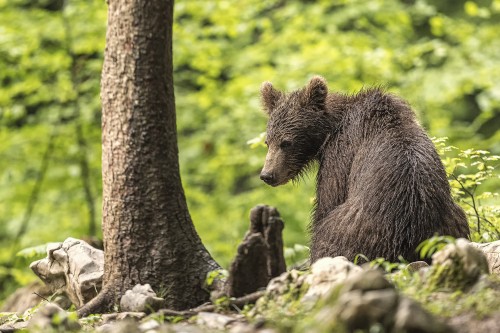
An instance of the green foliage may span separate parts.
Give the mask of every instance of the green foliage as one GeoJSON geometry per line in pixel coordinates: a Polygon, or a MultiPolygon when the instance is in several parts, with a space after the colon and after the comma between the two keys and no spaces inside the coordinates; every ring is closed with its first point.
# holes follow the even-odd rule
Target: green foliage
{"type": "Polygon", "coordinates": [[[422,259],[431,258],[433,254],[441,249],[448,244],[452,243],[456,240],[450,236],[435,236],[426,240],[419,244],[416,250],[419,254],[422,259]]]}
{"type": "Polygon", "coordinates": [[[303,320],[311,309],[313,303],[303,302],[303,298],[309,288],[308,284],[298,278],[307,273],[304,271],[293,270],[286,273],[286,277],[280,276],[280,282],[277,282],[279,286],[275,291],[267,292],[258,300],[252,309],[244,313],[250,321],[259,321],[268,323],[274,328],[278,329],[279,332],[295,332],[294,328],[303,320]]]}
{"type": "Polygon", "coordinates": [[[181,1],[176,4],[175,45],[175,70],[182,174],[193,217],[205,243],[218,260],[225,261],[223,253],[233,253],[237,243],[245,229],[248,210],[257,203],[271,204],[279,208],[286,224],[285,239],[287,245],[308,243],[304,231],[308,222],[314,190],[311,178],[297,187],[291,184],[271,190],[259,181],[257,176],[264,160],[265,148],[261,145],[266,119],[260,110],[258,91],[262,81],[271,80],[277,87],[290,90],[302,86],[312,74],[322,74],[330,83],[331,89],[347,92],[355,91],[366,85],[382,84],[410,101],[417,110],[423,123],[433,135],[448,136],[453,145],[500,150],[495,121],[500,100],[498,93],[500,73],[498,47],[499,3],[475,3],[477,10],[472,10],[470,2],[418,1],[286,1],[250,1],[235,6],[222,2],[181,1]],[[218,222],[223,215],[225,221],[236,221],[234,229],[218,222]]]}
{"type": "Polygon", "coordinates": [[[383,258],[377,258],[371,261],[370,260],[369,266],[374,269],[382,269],[385,273],[390,273],[394,271],[404,269],[404,267],[408,264],[401,256],[400,258],[400,262],[394,263],[387,261],[383,258]]]}
{"type": "Polygon", "coordinates": [[[102,315],[100,314],[91,314],[90,316],[84,317],[80,319],[80,323],[83,325],[86,325],[91,326],[98,323],[102,320],[102,315]]]}
{"type": "MultiPolygon", "coordinates": [[[[260,111],[259,90],[260,83],[269,79],[279,88],[291,90],[303,85],[313,74],[321,74],[329,81],[331,90],[352,92],[369,85],[382,85],[405,98],[415,107],[423,124],[433,136],[449,136],[449,144],[462,148],[443,152],[455,196],[470,216],[474,240],[484,241],[498,239],[498,181],[492,181],[497,162],[492,155],[481,153],[484,149],[500,154],[500,132],[497,124],[500,118],[500,1],[359,0],[313,1],[248,0],[239,2],[178,0],[175,5],[174,42],[174,67],[181,173],[191,214],[205,245],[223,266],[227,266],[248,226],[248,212],[255,204],[264,203],[278,207],[286,225],[284,232],[285,245],[307,244],[306,230],[314,196],[314,180],[309,178],[297,186],[292,184],[270,189],[257,178],[266,152],[262,143],[267,117],[260,111]]],[[[13,256],[21,249],[75,237],[99,235],[101,191],[99,82],[105,40],[106,6],[104,1],[0,0],[0,171],[0,290],[5,293],[34,276],[26,269],[27,259],[13,256]]]]}
{"type": "Polygon", "coordinates": [[[224,312],[229,310],[230,308],[230,297],[223,295],[223,296],[216,298],[218,299],[213,300],[213,303],[216,308],[216,311],[219,312],[224,312]]]}
{"type": "MultiPolygon", "coordinates": [[[[63,241],[67,236],[83,237],[90,234],[90,222],[100,220],[100,210],[90,211],[91,204],[94,208],[99,205],[101,189],[100,181],[99,76],[104,45],[105,21],[105,9],[102,1],[69,1],[64,9],[61,1],[15,1],[0,1],[0,139],[2,143],[0,147],[0,233],[0,299],[17,283],[25,283],[34,276],[27,268],[28,260],[13,256],[21,249],[52,241],[63,241]],[[89,186],[91,197],[85,195],[84,182],[89,186]]],[[[26,251],[20,255],[32,255],[26,251]]]]}
{"type": "Polygon", "coordinates": [[[33,260],[44,257],[47,253],[47,246],[51,243],[46,243],[48,244],[44,244],[26,248],[19,251],[16,255],[25,259],[32,260],[33,260]]]}
{"type": "Polygon", "coordinates": [[[397,284],[398,289],[404,294],[419,302],[428,310],[437,315],[450,318],[465,314],[470,314],[472,318],[481,319],[497,311],[500,305],[500,281],[497,275],[491,275],[485,278],[470,290],[465,291],[461,290],[446,292],[436,292],[426,286],[417,272],[412,274],[407,274],[404,281],[399,280],[397,284]]]}
{"type": "Polygon", "coordinates": [[[446,145],[446,138],[435,139],[436,145],[442,157],[443,163],[449,175],[452,192],[457,201],[464,209],[469,218],[472,233],[471,240],[479,242],[490,242],[500,238],[500,206],[498,203],[498,181],[500,174],[497,168],[500,164],[500,156],[492,155],[489,151],[470,149],[462,150],[455,147],[446,145]]]}
{"type": "Polygon", "coordinates": [[[205,284],[207,287],[211,287],[216,280],[224,280],[228,278],[229,274],[227,270],[223,269],[218,269],[220,270],[214,270],[207,273],[207,278],[206,276],[205,284]]]}

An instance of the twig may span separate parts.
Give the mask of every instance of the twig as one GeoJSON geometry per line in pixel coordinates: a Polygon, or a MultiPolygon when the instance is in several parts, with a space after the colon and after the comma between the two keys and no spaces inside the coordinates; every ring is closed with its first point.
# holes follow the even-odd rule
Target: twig
{"type": "MultiPolygon", "coordinates": [[[[217,310],[218,306],[211,304],[205,304],[198,307],[189,310],[183,311],[179,311],[167,309],[162,309],[158,311],[161,314],[167,316],[178,316],[186,318],[189,318],[196,315],[201,312],[213,312],[217,310]]],[[[229,306],[241,307],[245,305],[254,303],[261,297],[265,294],[265,291],[259,291],[234,299],[230,299],[229,306]]]]}
{"type": "Polygon", "coordinates": [[[44,300],[50,303],[51,301],[37,293],[38,292],[33,292],[33,294],[34,294],[43,300],[44,300]]]}
{"type": "Polygon", "coordinates": [[[457,176],[452,173],[451,174],[451,175],[459,184],[462,189],[470,198],[472,202],[472,204],[470,205],[473,209],[474,210],[477,221],[477,230],[479,234],[480,232],[480,220],[481,218],[479,212],[478,212],[476,203],[475,198],[473,192],[470,192],[462,183],[458,178],[457,176]]]}
{"type": "MultiPolygon", "coordinates": [[[[499,236],[500,238],[500,231],[490,220],[486,218],[481,216],[480,219],[484,222],[488,224],[493,230],[498,238],[499,236]]],[[[469,216],[476,216],[473,214],[466,214],[469,216]]],[[[469,206],[473,206],[471,205],[467,203],[469,206]]]]}

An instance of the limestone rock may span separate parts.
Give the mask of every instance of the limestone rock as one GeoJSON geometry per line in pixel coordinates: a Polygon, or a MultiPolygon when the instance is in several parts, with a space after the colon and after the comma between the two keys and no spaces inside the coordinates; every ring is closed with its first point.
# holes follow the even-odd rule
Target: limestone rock
{"type": "Polygon", "coordinates": [[[414,273],[412,272],[417,272],[421,270],[426,269],[430,266],[429,265],[427,262],[423,261],[414,261],[416,262],[412,262],[407,265],[406,268],[409,272],[414,273]]]}
{"type": "Polygon", "coordinates": [[[75,306],[80,307],[96,296],[101,288],[102,282],[104,262],[104,255],[103,251],[95,249],[85,242],[72,238],[68,238],[62,243],[56,243],[50,244],[47,248],[47,257],[43,259],[33,262],[30,267],[39,278],[50,288],[52,292],[60,291],[64,291],[75,306]]]}
{"type": "Polygon", "coordinates": [[[215,313],[205,312],[201,312],[196,316],[196,321],[197,325],[203,326],[209,329],[223,330],[238,320],[233,317],[221,314],[215,313]]]}
{"type": "Polygon", "coordinates": [[[50,330],[56,328],[60,330],[67,331],[77,330],[81,328],[80,324],[78,323],[76,313],[68,313],[58,306],[52,303],[48,303],[41,306],[38,310],[33,316],[29,322],[28,326],[30,330],[50,330]]]}
{"type": "Polygon", "coordinates": [[[161,325],[159,329],[156,331],[159,333],[205,333],[208,331],[200,328],[195,325],[184,323],[180,323],[178,324],[165,324],[161,325]]]}
{"type": "Polygon", "coordinates": [[[379,324],[387,328],[392,326],[393,316],[397,308],[399,300],[399,295],[392,285],[386,280],[381,272],[377,270],[369,270],[354,273],[349,280],[345,281],[340,294],[333,311],[349,331],[368,329],[374,324],[379,324]]]}
{"type": "Polygon", "coordinates": [[[339,256],[334,258],[328,257],[322,258],[315,262],[311,267],[311,274],[306,277],[306,282],[309,286],[309,288],[305,296],[304,295],[305,300],[315,300],[322,296],[326,295],[335,287],[339,285],[348,279],[363,271],[362,268],[349,261],[345,257],[339,256]]]}
{"type": "Polygon", "coordinates": [[[342,294],[338,301],[335,311],[341,321],[342,320],[350,331],[369,329],[374,324],[378,323],[385,327],[390,327],[392,322],[392,317],[395,312],[398,305],[398,293],[393,289],[386,289],[384,290],[378,290],[368,291],[364,293],[359,290],[350,291],[342,294]]]}
{"type": "Polygon", "coordinates": [[[443,333],[452,332],[452,329],[440,322],[433,316],[422,308],[419,304],[405,297],[401,297],[397,311],[394,317],[394,325],[393,332],[414,332],[437,333],[443,333]]]}
{"type": "Polygon", "coordinates": [[[100,326],[97,330],[97,332],[102,333],[134,333],[141,332],[139,329],[138,324],[135,320],[129,319],[125,320],[123,320],[110,323],[100,326]]]}
{"type": "Polygon", "coordinates": [[[500,274],[500,240],[488,243],[477,243],[471,242],[470,245],[482,251],[485,255],[488,262],[489,269],[490,273],[495,274],[500,274]]]}
{"type": "Polygon", "coordinates": [[[396,333],[410,332],[429,333],[442,333],[451,332],[450,328],[440,322],[417,303],[403,296],[399,295],[397,291],[384,277],[380,271],[370,270],[358,274],[344,284],[339,297],[330,299],[331,305],[323,308],[315,317],[316,325],[320,325],[332,331],[345,329],[347,332],[373,331],[396,333]]]}
{"type": "Polygon", "coordinates": [[[304,281],[304,276],[300,274],[300,272],[296,270],[291,270],[293,271],[286,272],[275,278],[270,281],[265,291],[269,294],[277,295],[281,295],[287,292],[292,288],[297,288],[301,286],[304,281]]]}
{"type": "Polygon", "coordinates": [[[139,327],[138,327],[141,332],[146,332],[158,329],[160,326],[160,325],[157,320],[150,319],[140,324],[139,327]]]}
{"type": "Polygon", "coordinates": [[[127,290],[121,299],[120,303],[120,307],[121,311],[132,312],[142,312],[149,313],[155,311],[159,309],[163,306],[165,302],[163,298],[158,297],[149,284],[142,285],[138,284],[131,290],[127,290]]]}
{"type": "Polygon", "coordinates": [[[379,290],[390,289],[394,289],[394,286],[390,282],[386,280],[382,272],[378,270],[370,269],[372,270],[362,271],[352,275],[350,279],[346,281],[342,290],[344,292],[353,291],[355,290],[363,292],[379,290]]]}
{"type": "Polygon", "coordinates": [[[280,315],[283,313],[288,313],[288,309],[293,308],[295,312],[299,305],[308,286],[304,282],[306,272],[301,272],[294,270],[284,273],[270,281],[263,296],[258,299],[253,309],[249,313],[250,316],[255,317],[268,317],[270,313],[280,315]]]}
{"type": "Polygon", "coordinates": [[[464,239],[458,239],[455,243],[446,245],[443,249],[435,253],[432,257],[432,264],[427,279],[427,285],[433,288],[463,289],[472,285],[479,279],[482,274],[488,274],[489,270],[488,263],[484,254],[479,250],[472,246],[470,242],[464,239]]]}
{"type": "Polygon", "coordinates": [[[8,323],[7,323],[0,325],[0,332],[4,333],[17,332],[22,330],[26,330],[28,326],[28,322],[24,321],[18,321],[20,322],[8,323]]]}

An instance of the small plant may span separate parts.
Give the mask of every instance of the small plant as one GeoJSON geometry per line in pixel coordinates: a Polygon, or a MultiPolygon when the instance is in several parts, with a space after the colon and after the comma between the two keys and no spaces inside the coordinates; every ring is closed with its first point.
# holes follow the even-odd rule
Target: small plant
{"type": "Polygon", "coordinates": [[[399,258],[400,262],[393,263],[393,262],[388,261],[383,258],[377,258],[371,261],[370,260],[369,266],[374,269],[381,269],[385,271],[387,273],[391,273],[397,270],[402,270],[409,263],[406,261],[400,256],[399,258]]]}
{"type": "Polygon", "coordinates": [[[214,300],[214,304],[217,312],[223,312],[228,310],[230,306],[230,304],[231,298],[227,296],[224,295],[214,300]]]}
{"type": "Polygon", "coordinates": [[[440,250],[448,244],[454,243],[455,239],[450,236],[435,236],[426,240],[419,244],[416,250],[419,254],[421,259],[431,258],[433,254],[440,250]]]}
{"type": "Polygon", "coordinates": [[[79,320],[82,324],[91,326],[98,323],[102,320],[102,315],[100,314],[92,314],[88,316],[83,318],[82,318],[79,320]]]}
{"type": "Polygon", "coordinates": [[[215,281],[223,281],[227,279],[229,275],[228,271],[224,269],[217,269],[219,270],[215,270],[208,272],[205,281],[205,286],[209,288],[210,290],[215,281]]]}
{"type": "Polygon", "coordinates": [[[362,254],[357,254],[354,259],[353,262],[353,263],[357,265],[360,264],[360,260],[362,260],[366,262],[370,262],[369,258],[366,256],[362,254]]]}

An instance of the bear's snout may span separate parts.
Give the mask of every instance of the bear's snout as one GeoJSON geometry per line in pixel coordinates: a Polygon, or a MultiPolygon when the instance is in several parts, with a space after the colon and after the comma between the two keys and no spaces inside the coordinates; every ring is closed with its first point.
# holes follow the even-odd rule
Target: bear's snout
{"type": "Polygon", "coordinates": [[[262,171],[260,175],[260,179],[264,181],[266,183],[270,185],[271,185],[275,182],[275,178],[273,174],[269,172],[262,171]]]}

